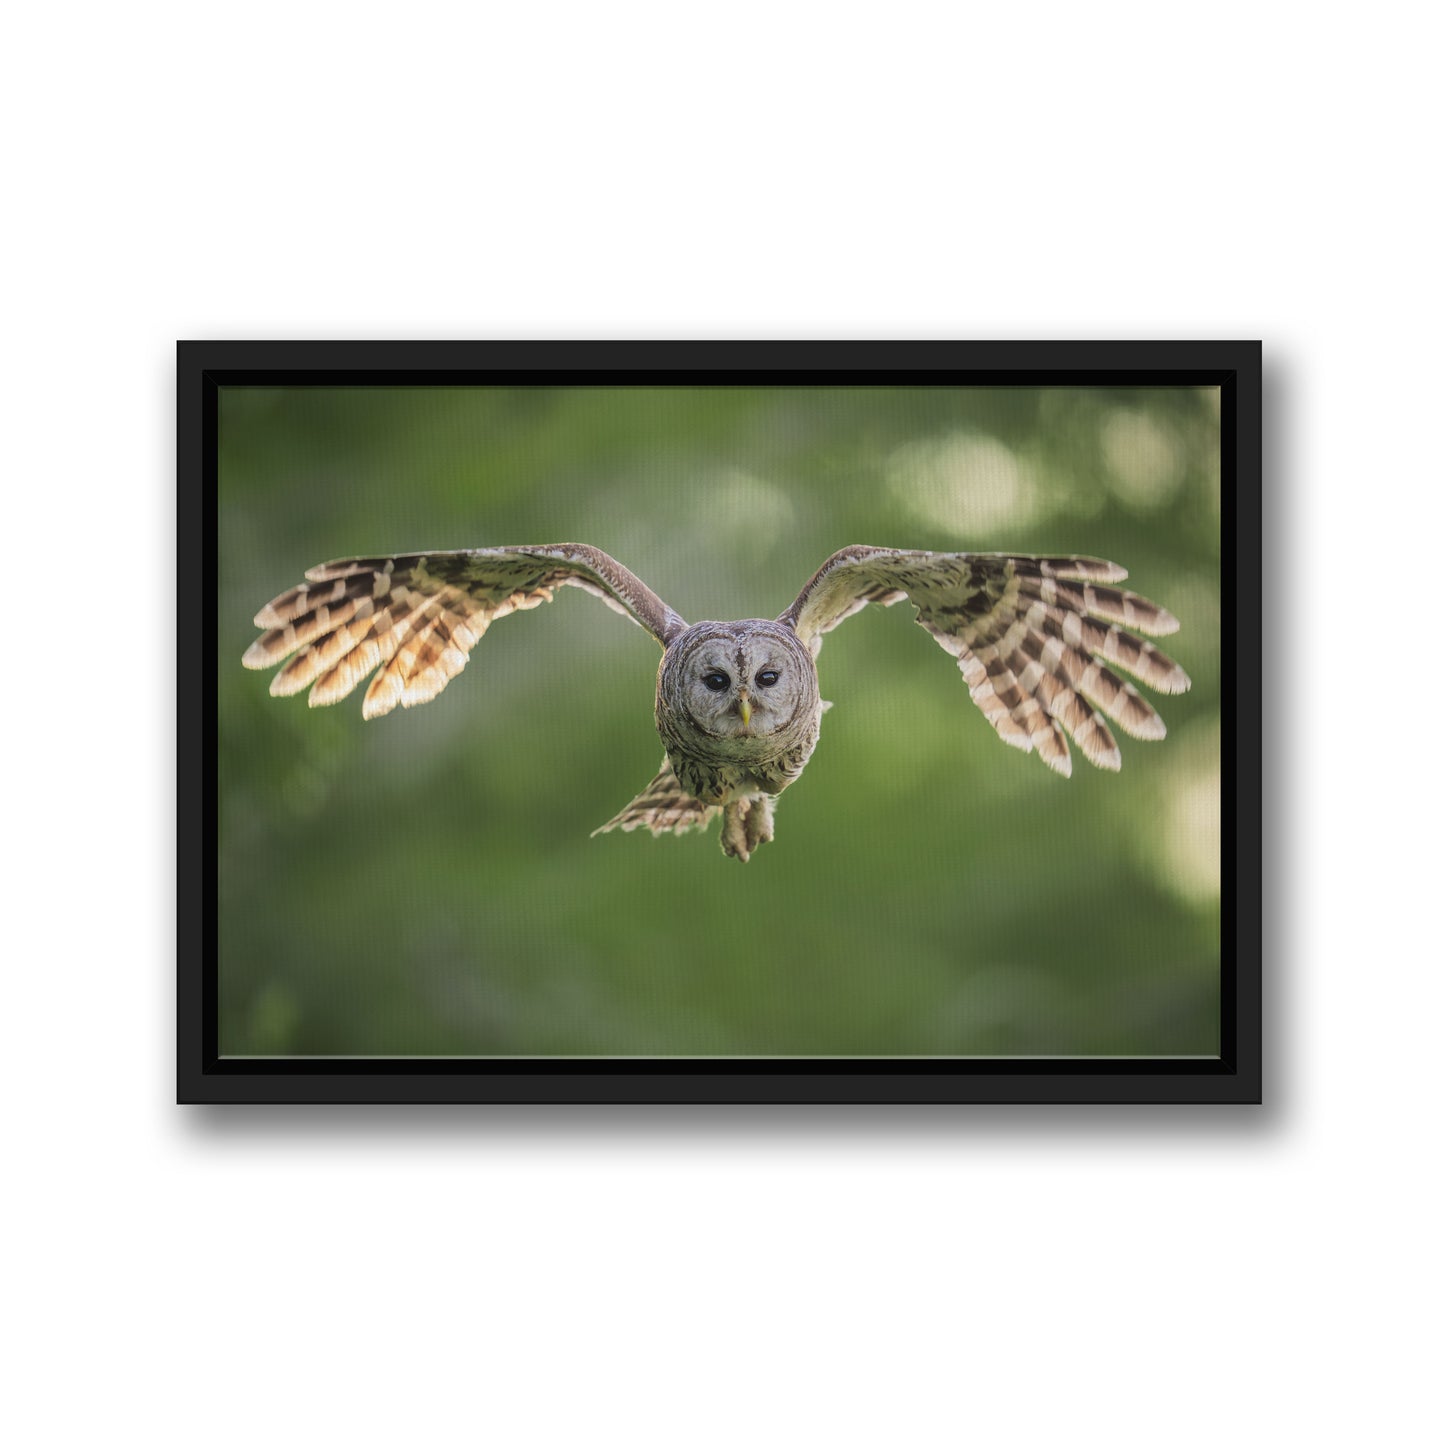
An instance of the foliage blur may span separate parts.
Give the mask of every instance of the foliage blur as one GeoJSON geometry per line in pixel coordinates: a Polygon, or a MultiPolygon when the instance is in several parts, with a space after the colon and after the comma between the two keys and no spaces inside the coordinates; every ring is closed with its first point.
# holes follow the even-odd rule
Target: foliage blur
{"type": "Polygon", "coordinates": [[[221,1052],[248,1055],[1208,1055],[1218,1052],[1220,515],[1218,392],[1211,389],[539,388],[226,388],[219,438],[219,971],[221,1052]],[[497,624],[434,703],[364,723],[358,692],[331,709],[267,695],[269,675],[241,668],[256,610],[318,562],[349,555],[582,540],[616,555],[689,620],[777,615],[832,550],[855,543],[952,550],[1088,553],[1123,563],[1135,589],[1173,610],[1183,626],[1164,646],[1194,678],[1191,693],[1154,700],[1170,728],[1161,744],[1121,738],[1122,773],[1096,772],[1076,753],[1072,780],[1001,744],[974,705],[952,659],[912,622],[912,607],[868,608],[828,637],[819,661],[823,695],[835,702],[805,775],[779,799],[776,839],[744,866],[722,856],[716,835],[589,834],[649,781],[662,759],[650,712],[659,650],[648,635],[577,590],[497,624]]]}

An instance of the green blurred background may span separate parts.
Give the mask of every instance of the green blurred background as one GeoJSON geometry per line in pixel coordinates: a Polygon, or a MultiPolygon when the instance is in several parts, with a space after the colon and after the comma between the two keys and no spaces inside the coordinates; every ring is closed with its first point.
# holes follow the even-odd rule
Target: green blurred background
{"type": "Polygon", "coordinates": [[[1219,397],[1216,389],[679,388],[225,388],[219,412],[219,1045],[229,1055],[1099,1055],[1216,1053],[1219,974],[1219,397]],[[1121,738],[1122,773],[1099,773],[1075,753],[1071,781],[1000,742],[971,702],[954,662],[899,606],[868,609],[828,636],[819,661],[823,696],[835,702],[807,772],[778,802],[776,839],[744,866],[722,856],[716,835],[589,834],[646,785],[662,759],[650,712],[660,650],[649,636],[578,590],[496,624],[434,703],[363,723],[360,693],[327,710],[267,695],[270,675],[242,669],[255,611],[318,562],[350,555],[557,541],[588,541],[628,565],[690,621],[779,614],[829,552],[846,545],[1099,554],[1129,568],[1132,587],[1173,610],[1183,626],[1164,646],[1195,679],[1190,694],[1155,700],[1171,732],[1162,744],[1121,738]]]}

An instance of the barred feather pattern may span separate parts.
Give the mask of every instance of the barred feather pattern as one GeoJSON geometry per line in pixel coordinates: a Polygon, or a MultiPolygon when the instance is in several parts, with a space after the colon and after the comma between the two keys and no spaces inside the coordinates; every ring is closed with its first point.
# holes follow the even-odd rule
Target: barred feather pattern
{"type": "Polygon", "coordinates": [[[655,836],[668,832],[682,833],[694,828],[705,828],[723,809],[704,802],[683,788],[674,773],[669,760],[665,754],[661,769],[648,786],[613,818],[593,832],[593,836],[619,829],[627,833],[644,826],[655,836]]]}
{"type": "Polygon", "coordinates": [[[1069,737],[1093,765],[1117,771],[1121,754],[1106,718],[1132,737],[1153,740],[1165,736],[1164,721],[1132,684],[1119,677],[1108,663],[1162,693],[1180,693],[1191,685],[1182,667],[1134,632],[1162,636],[1178,629],[1177,618],[1147,599],[1110,585],[1128,576],[1119,565],[1098,558],[916,552],[854,546],[833,554],[778,621],[791,625],[816,654],[824,634],[872,601],[889,606],[907,596],[917,610],[917,621],[956,659],[973,700],[1004,742],[1025,751],[1037,752],[1046,764],[1066,777],[1071,771],[1069,737]]]}
{"type": "Polygon", "coordinates": [[[330,705],[346,697],[365,679],[375,674],[363,698],[363,716],[371,718],[433,700],[463,669],[472,648],[498,618],[551,601],[558,585],[578,586],[648,630],[664,645],[686,627],[682,619],[627,569],[597,549],[576,544],[422,553],[331,562],[308,570],[307,581],[276,598],[255,616],[256,626],[266,629],[241,659],[248,668],[263,669],[285,662],[271,682],[271,694],[284,697],[309,689],[310,706],[330,705]]]}

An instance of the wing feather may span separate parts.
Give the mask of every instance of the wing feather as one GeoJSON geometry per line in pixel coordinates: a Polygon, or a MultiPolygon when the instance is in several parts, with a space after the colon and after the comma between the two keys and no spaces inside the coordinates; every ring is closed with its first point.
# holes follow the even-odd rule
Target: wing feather
{"type": "Polygon", "coordinates": [[[665,647],[687,624],[627,568],[599,550],[576,543],[534,547],[494,548],[339,560],[308,569],[305,582],[280,595],[256,614],[255,624],[265,630],[243,655],[244,666],[261,670],[285,663],[271,682],[272,695],[291,695],[309,688],[311,706],[335,704],[375,672],[362,704],[367,719],[432,700],[465,666],[469,653],[494,620],[551,601],[558,586],[577,586],[649,631],[665,647]]]}
{"type": "Polygon", "coordinates": [[[1035,753],[1065,777],[1072,771],[1067,737],[1099,768],[1118,769],[1120,751],[1105,716],[1134,738],[1155,739],[1165,736],[1164,721],[1139,691],[1105,665],[1111,663],[1160,692],[1181,693],[1191,685],[1187,673],[1155,646],[1124,629],[1158,636],[1178,630],[1178,619],[1157,604],[1113,585],[1128,576],[1124,568],[1103,559],[1080,556],[1040,557],[1006,554],[936,553],[854,546],[833,554],[779,619],[817,652],[824,634],[874,600],[888,605],[906,595],[918,612],[917,620],[957,661],[973,700],[1005,743],[1035,753]]]}
{"type": "Polygon", "coordinates": [[[722,809],[704,802],[683,788],[673,771],[670,759],[665,754],[660,771],[642,792],[615,816],[592,833],[593,837],[618,828],[627,833],[644,826],[655,836],[668,832],[682,833],[694,828],[705,828],[722,809]]]}

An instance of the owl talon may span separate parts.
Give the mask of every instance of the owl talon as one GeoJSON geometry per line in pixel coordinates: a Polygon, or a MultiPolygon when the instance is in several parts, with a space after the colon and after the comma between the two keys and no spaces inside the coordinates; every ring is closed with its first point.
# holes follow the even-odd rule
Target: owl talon
{"type": "Polygon", "coordinates": [[[746,862],[759,845],[773,840],[773,798],[765,797],[743,798],[725,806],[721,839],[722,850],[726,855],[746,862]]]}
{"type": "Polygon", "coordinates": [[[761,797],[752,800],[745,818],[745,833],[749,851],[755,850],[760,844],[773,841],[773,813],[774,799],[770,797],[761,797]]]}
{"type": "Polygon", "coordinates": [[[745,799],[725,806],[720,841],[724,854],[744,862],[749,860],[751,848],[747,835],[746,823],[749,807],[749,801],[745,799]]]}

